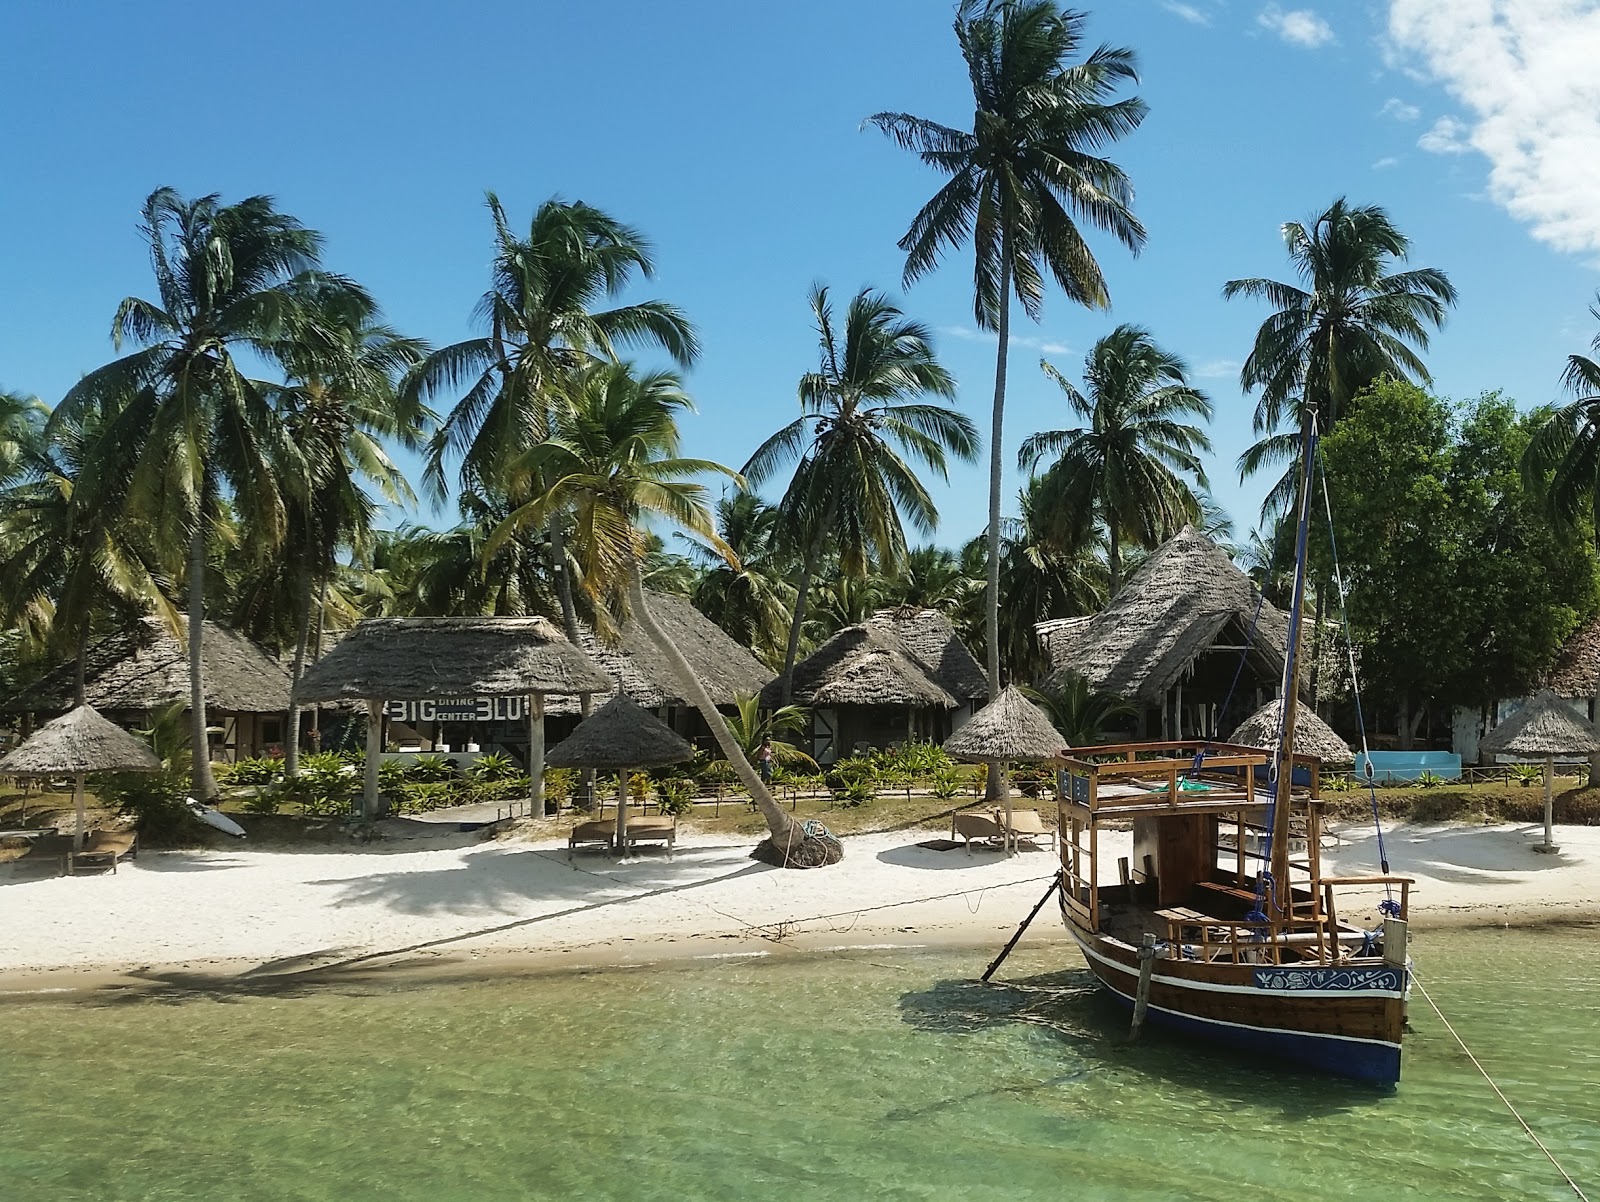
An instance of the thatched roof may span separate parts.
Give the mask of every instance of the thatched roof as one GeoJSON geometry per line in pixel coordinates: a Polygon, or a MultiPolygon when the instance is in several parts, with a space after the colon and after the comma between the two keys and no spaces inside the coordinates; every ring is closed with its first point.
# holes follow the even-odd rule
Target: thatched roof
{"type": "MultiPolygon", "coordinates": [[[[862,705],[948,709],[989,696],[986,676],[944,615],[931,609],[902,608],[877,611],[868,622],[844,628],[796,666],[793,699],[798,704],[813,706],[862,705]]],[[[782,682],[776,679],[763,690],[762,700],[765,705],[781,704],[782,682]]]]}
{"type": "MultiPolygon", "coordinates": [[[[85,656],[86,702],[102,711],[143,711],[189,700],[188,660],[185,647],[158,618],[148,618],[90,643],[85,656]]],[[[201,644],[208,709],[246,713],[279,713],[288,709],[290,680],[288,670],[267,652],[240,633],[218,623],[206,621],[201,644]]],[[[6,712],[65,711],[73,706],[75,661],[68,661],[0,705],[6,712]]]]}
{"type": "MultiPolygon", "coordinates": [[[[1054,669],[1044,687],[1055,688],[1066,671],[1082,674],[1096,690],[1152,704],[1158,703],[1197,658],[1225,635],[1228,644],[1242,646],[1257,609],[1258,595],[1252,582],[1210,538],[1188,525],[1177,536],[1155,549],[1105,608],[1074,635],[1069,632],[1052,639],[1054,669]]],[[[1269,679],[1281,676],[1288,625],[1288,616],[1269,604],[1262,607],[1249,654],[1256,673],[1269,679]]]]}
{"type": "MultiPolygon", "coordinates": [[[[686,659],[716,706],[732,706],[738,694],[758,694],[774,674],[744,647],[682,597],[651,591],[647,597],[653,619],[686,659]]],[[[588,624],[580,624],[580,642],[596,664],[613,678],[612,689],[619,683],[622,691],[647,707],[690,705],[664,656],[632,617],[623,623],[617,643],[607,645],[588,624]]],[[[549,708],[551,713],[576,712],[578,704],[567,700],[549,708]]]]}
{"type": "Polygon", "coordinates": [[[0,762],[0,775],[37,776],[75,775],[79,773],[160,771],[162,765],[151,749],[142,741],[103,717],[92,706],[82,705],[45,724],[0,762]]]}
{"type": "Polygon", "coordinates": [[[462,617],[454,618],[381,618],[362,621],[303,675],[299,697],[305,702],[366,698],[403,701],[459,696],[497,696],[536,693],[572,694],[609,691],[613,683],[580,648],[573,646],[553,623],[542,617],[462,617]]]}
{"type": "Polygon", "coordinates": [[[996,699],[977,713],[943,744],[945,751],[956,758],[970,762],[1045,761],[1059,759],[1068,748],[1067,742],[1054,727],[1045,712],[1027,698],[1014,686],[1007,686],[996,699]]]}
{"type": "Polygon", "coordinates": [[[1543,756],[1588,754],[1600,750],[1600,735],[1592,724],[1577,714],[1569,703],[1548,689],[1542,691],[1508,719],[1483,736],[1479,744],[1480,751],[1491,754],[1507,754],[1523,756],[1543,756]]]}
{"type": "MultiPolygon", "coordinates": [[[[1331,765],[1348,765],[1354,762],[1354,751],[1308,705],[1297,706],[1293,748],[1296,753],[1318,757],[1323,763],[1331,765]]],[[[1233,744],[1276,751],[1283,704],[1279,698],[1270,702],[1240,723],[1228,740],[1233,744]]]]}
{"type": "Polygon", "coordinates": [[[1547,686],[1559,696],[1568,698],[1600,696],[1600,615],[1596,615],[1577,629],[1562,647],[1547,678],[1547,686]]]}
{"type": "Polygon", "coordinates": [[[693,747],[658,718],[625,694],[618,694],[575,727],[572,733],[555,745],[545,759],[551,767],[583,767],[609,770],[634,769],[690,761],[694,755],[693,747]]]}

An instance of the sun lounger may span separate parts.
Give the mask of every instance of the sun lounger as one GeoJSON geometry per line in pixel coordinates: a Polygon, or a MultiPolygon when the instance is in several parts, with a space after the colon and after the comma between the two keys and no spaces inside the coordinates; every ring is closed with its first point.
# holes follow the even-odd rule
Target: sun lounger
{"type": "Polygon", "coordinates": [[[629,818],[626,830],[626,842],[628,847],[632,848],[642,843],[665,843],[670,859],[674,851],[677,820],[675,816],[629,818]]]}
{"type": "Polygon", "coordinates": [[[581,845],[602,846],[609,850],[614,846],[615,823],[607,820],[589,820],[575,824],[569,836],[569,861],[574,849],[581,845]]]}
{"type": "MultiPolygon", "coordinates": [[[[1031,809],[1019,809],[1011,811],[1009,828],[1013,838],[1037,843],[1039,837],[1049,837],[1052,849],[1056,848],[1056,831],[1052,828],[1046,827],[1038,811],[1031,809]]],[[[997,809],[994,813],[994,824],[1004,830],[1005,818],[1003,811],[997,809]]]]}
{"type": "Polygon", "coordinates": [[[972,843],[975,839],[989,846],[999,846],[1004,832],[1002,826],[988,815],[968,812],[953,814],[953,833],[965,841],[967,854],[971,855],[972,843]]]}
{"type": "Polygon", "coordinates": [[[110,867],[114,875],[121,858],[137,858],[137,834],[130,831],[94,831],[86,838],[83,849],[68,854],[67,872],[71,874],[85,867],[110,867]]]}

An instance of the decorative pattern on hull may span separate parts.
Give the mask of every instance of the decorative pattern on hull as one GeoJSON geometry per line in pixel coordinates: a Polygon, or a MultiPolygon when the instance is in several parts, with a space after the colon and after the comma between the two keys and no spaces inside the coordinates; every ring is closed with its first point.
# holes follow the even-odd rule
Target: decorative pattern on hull
{"type": "Polygon", "coordinates": [[[1254,974],[1255,985],[1263,990],[1286,991],[1382,991],[1399,993],[1404,989],[1403,975],[1398,969],[1382,967],[1339,969],[1323,969],[1279,968],[1257,968],[1254,974]]]}

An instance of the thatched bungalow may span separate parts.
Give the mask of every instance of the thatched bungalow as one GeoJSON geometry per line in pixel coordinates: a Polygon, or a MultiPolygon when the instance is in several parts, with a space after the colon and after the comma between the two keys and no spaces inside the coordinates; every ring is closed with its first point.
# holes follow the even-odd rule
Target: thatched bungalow
{"type": "Polygon", "coordinates": [[[1288,630],[1288,616],[1270,604],[1261,605],[1253,583],[1214,542],[1190,525],[1153,551],[1100,614],[1041,632],[1051,656],[1052,669],[1043,686],[1048,690],[1068,673],[1082,674],[1096,690],[1121,697],[1140,707],[1137,733],[1143,737],[1156,731],[1167,738],[1212,737],[1231,729],[1279,692],[1288,630]],[[1237,672],[1239,679],[1226,713],[1221,712],[1237,672]]]}
{"type": "MultiPolygon", "coordinates": [[[[212,727],[211,755],[214,760],[234,760],[277,752],[284,741],[290,689],[290,674],[278,660],[239,632],[209,620],[203,625],[202,652],[208,721],[212,727]]],[[[149,727],[156,711],[189,700],[189,673],[186,647],[159,619],[151,617],[89,643],[85,656],[85,702],[122,726],[149,727]]],[[[73,708],[76,661],[72,659],[0,703],[0,711],[18,714],[58,715],[73,708]]]]}
{"type": "MultiPolygon", "coordinates": [[[[795,667],[793,703],[811,708],[811,755],[822,764],[867,748],[890,746],[909,740],[944,741],[989,697],[986,676],[944,615],[932,609],[881,610],[865,623],[843,629],[795,667]]],[[[782,704],[783,685],[775,680],[762,691],[763,705],[782,704]]]]}

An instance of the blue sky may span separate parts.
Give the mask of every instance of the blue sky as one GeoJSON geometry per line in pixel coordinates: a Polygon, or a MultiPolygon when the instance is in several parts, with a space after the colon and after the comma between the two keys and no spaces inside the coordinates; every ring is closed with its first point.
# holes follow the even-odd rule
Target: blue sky
{"type": "MultiPolygon", "coordinates": [[[[188,4],[151,0],[143,5],[18,3],[0,8],[0,180],[0,385],[53,399],[111,353],[106,329],[119,298],[154,291],[135,225],[142,198],[159,184],[233,199],[263,191],[328,238],[327,264],[367,283],[400,328],[439,344],[465,337],[491,252],[483,190],[496,189],[518,222],[550,195],[586,200],[643,229],[657,245],[658,277],[638,292],[679,303],[700,326],[706,354],[689,379],[701,413],[685,427],[688,451],[738,466],[763,436],[794,415],[794,381],[815,359],[804,294],[814,279],[845,295],[866,283],[900,293],[898,238],[937,180],[861,120],[878,109],[900,109],[959,124],[971,107],[944,0],[815,0],[784,6],[717,0],[550,2],[188,4]]],[[[1286,274],[1278,225],[1312,216],[1339,195],[1386,206],[1415,242],[1414,262],[1450,272],[1462,302],[1428,356],[1440,392],[1460,399],[1501,387],[1526,407],[1553,399],[1565,355],[1588,346],[1600,243],[1600,4],[1593,0],[1337,0],[1276,4],[1247,0],[1105,0],[1091,7],[1090,37],[1136,48],[1151,117],[1115,154],[1133,177],[1150,244],[1138,258],[1097,237],[1115,308],[1091,313],[1051,295],[1039,326],[1018,322],[1007,425],[1007,457],[1028,432],[1069,423],[1036,362],[1043,354],[1075,378],[1088,345],[1120,321],[1138,322],[1187,359],[1216,404],[1214,491],[1248,531],[1268,480],[1239,482],[1232,463],[1252,435],[1236,373],[1265,310],[1218,295],[1229,277],[1286,274]]],[[[994,348],[972,325],[969,257],[960,253],[902,299],[907,312],[934,327],[966,409],[986,431],[994,348]]],[[[973,465],[936,490],[947,544],[975,535],[984,521],[984,469],[973,465]]]]}

